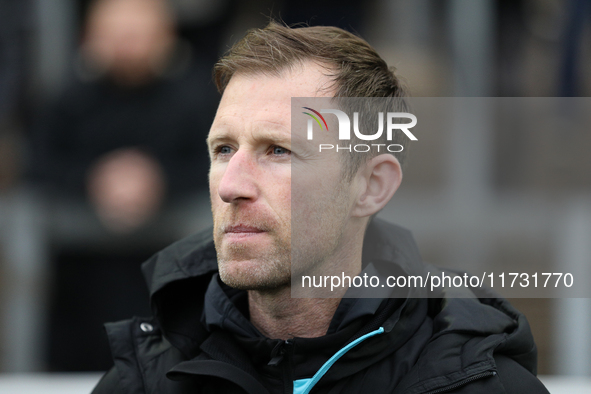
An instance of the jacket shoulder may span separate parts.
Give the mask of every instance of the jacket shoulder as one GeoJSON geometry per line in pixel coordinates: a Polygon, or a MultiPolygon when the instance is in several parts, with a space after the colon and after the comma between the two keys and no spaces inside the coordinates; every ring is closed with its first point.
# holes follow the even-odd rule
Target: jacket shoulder
{"type": "MultiPolygon", "coordinates": [[[[114,323],[109,323],[105,324],[109,342],[114,361],[114,368],[119,378],[118,385],[125,387],[127,392],[134,393],[144,393],[144,381],[138,355],[136,351],[136,339],[137,335],[136,328],[141,332],[142,328],[153,327],[148,321],[140,323],[140,318],[134,318],[114,323]],[[145,326],[140,327],[142,323],[145,326]],[[145,325],[150,324],[150,326],[145,325]]],[[[114,381],[113,376],[107,382],[114,381]]],[[[114,371],[111,375],[115,375],[114,371]]]]}
{"type": "Polygon", "coordinates": [[[93,390],[91,394],[123,394],[124,390],[116,367],[112,367],[101,379],[93,390]]]}
{"type": "Polygon", "coordinates": [[[94,390],[93,394],[113,393],[139,394],[150,392],[160,392],[174,394],[178,394],[190,392],[195,393],[199,392],[196,388],[188,387],[186,382],[177,382],[166,378],[166,372],[179,362],[184,361],[185,357],[164,338],[161,331],[153,319],[135,318],[105,325],[114,362],[114,367],[103,377],[94,390]]]}
{"type": "Polygon", "coordinates": [[[502,355],[494,356],[497,367],[498,376],[507,394],[548,394],[548,391],[538,378],[516,361],[508,357],[502,355]]]}
{"type": "Polygon", "coordinates": [[[464,385],[460,385],[457,389],[448,392],[450,394],[550,394],[538,378],[516,361],[506,356],[500,355],[494,355],[497,372],[486,377],[475,380],[464,385]]]}

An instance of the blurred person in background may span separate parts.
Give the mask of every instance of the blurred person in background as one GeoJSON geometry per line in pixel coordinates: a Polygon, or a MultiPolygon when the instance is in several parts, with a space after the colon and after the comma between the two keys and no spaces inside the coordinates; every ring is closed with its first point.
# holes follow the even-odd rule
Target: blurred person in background
{"type": "MultiPolygon", "coordinates": [[[[52,204],[90,207],[86,210],[88,223],[99,222],[103,235],[110,241],[99,246],[84,243],[67,248],[54,245],[54,274],[48,366],[53,370],[98,370],[107,368],[109,355],[103,345],[102,321],[146,311],[144,299],[147,295],[138,273],[139,263],[176,235],[161,222],[168,210],[206,190],[208,159],[204,140],[213,116],[216,93],[210,80],[208,62],[191,58],[190,46],[178,40],[173,15],[164,0],[97,0],[90,4],[84,29],[77,69],[79,78],[70,85],[56,102],[51,104],[33,129],[30,172],[32,181],[39,185],[52,204]],[[145,237],[147,231],[152,231],[156,238],[145,237]]],[[[210,221],[206,215],[195,220],[210,221]]]]}
{"type": "Polygon", "coordinates": [[[207,69],[191,68],[186,46],[180,48],[177,44],[172,16],[163,0],[98,0],[91,5],[85,29],[81,50],[80,74],[87,81],[75,83],[50,110],[36,130],[33,160],[33,175],[54,191],[86,195],[104,226],[115,232],[130,232],[148,222],[159,210],[167,195],[173,198],[184,192],[205,188],[207,161],[203,154],[199,133],[206,133],[212,113],[212,96],[207,69]]]}

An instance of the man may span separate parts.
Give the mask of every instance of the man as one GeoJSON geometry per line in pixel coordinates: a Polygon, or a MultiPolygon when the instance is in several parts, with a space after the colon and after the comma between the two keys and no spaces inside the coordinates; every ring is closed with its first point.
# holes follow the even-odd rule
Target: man
{"type": "Polygon", "coordinates": [[[321,267],[355,275],[385,261],[393,271],[422,272],[426,269],[408,232],[379,220],[370,220],[393,196],[402,179],[401,155],[384,154],[325,156],[306,150],[306,143],[291,136],[291,97],[401,97],[405,92],[385,63],[366,42],[338,28],[320,27],[292,29],[273,23],[264,29],[250,31],[215,67],[215,80],[223,95],[207,141],[211,156],[210,183],[214,231],[187,238],[157,254],[143,266],[151,293],[154,318],[137,319],[106,325],[115,362],[93,393],[372,393],[547,393],[536,377],[536,349],[526,319],[501,298],[476,298],[292,298],[292,272],[309,272],[321,267]]]}
{"type": "Polygon", "coordinates": [[[198,58],[189,62],[190,54],[177,35],[173,16],[165,0],[93,0],[90,4],[83,31],[83,39],[80,51],[79,78],[72,82],[41,118],[33,131],[31,173],[33,180],[58,196],[87,202],[107,233],[121,236],[132,235],[152,225],[167,207],[205,189],[207,178],[207,158],[202,154],[202,141],[208,129],[216,107],[210,104],[215,93],[204,78],[210,71],[198,58]]]}

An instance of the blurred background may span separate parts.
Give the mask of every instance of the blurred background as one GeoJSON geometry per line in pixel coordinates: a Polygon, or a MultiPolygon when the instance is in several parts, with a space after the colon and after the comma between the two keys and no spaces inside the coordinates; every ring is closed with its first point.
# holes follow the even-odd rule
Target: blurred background
{"type": "MultiPolygon", "coordinates": [[[[139,270],[140,263],[167,244],[211,224],[207,188],[208,160],[205,141],[219,98],[211,80],[211,69],[217,58],[250,27],[263,27],[271,16],[289,24],[334,25],[360,34],[398,71],[416,97],[588,97],[591,89],[591,0],[299,0],[0,0],[0,374],[0,382],[16,382],[9,373],[106,371],[112,364],[101,323],[149,313],[148,295],[139,270]]],[[[411,156],[403,187],[396,199],[399,222],[413,230],[426,260],[436,264],[452,259],[479,259],[502,262],[505,267],[524,258],[551,267],[554,260],[590,265],[591,223],[591,132],[570,132],[565,126],[521,130],[483,127],[470,130],[470,137],[435,135],[411,156]],[[518,212],[509,224],[517,229],[508,235],[505,227],[491,226],[482,212],[518,212]],[[448,212],[475,201],[479,202],[459,216],[431,216],[430,212],[448,212]],[[445,231],[459,225],[464,231],[445,231]]],[[[591,303],[586,299],[515,299],[514,304],[528,316],[539,350],[539,374],[563,376],[562,382],[575,382],[570,376],[591,376],[591,303]]]]}

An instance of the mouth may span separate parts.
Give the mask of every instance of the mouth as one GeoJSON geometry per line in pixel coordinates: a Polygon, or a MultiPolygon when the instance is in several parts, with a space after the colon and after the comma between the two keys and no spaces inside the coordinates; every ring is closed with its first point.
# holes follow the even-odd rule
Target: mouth
{"type": "Polygon", "coordinates": [[[224,234],[229,237],[234,238],[244,238],[259,235],[266,233],[264,229],[257,227],[241,224],[237,225],[224,227],[224,234]]]}

